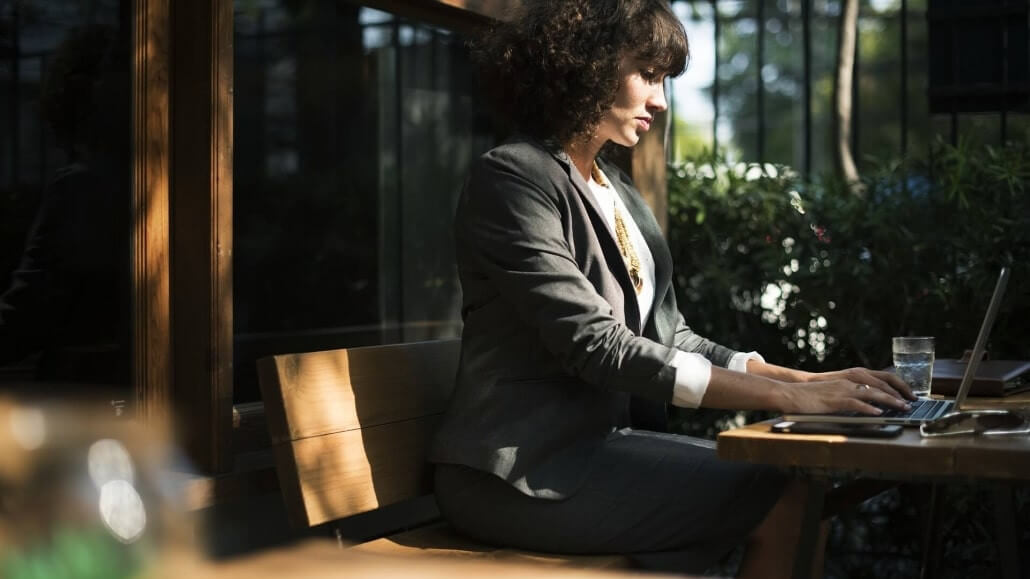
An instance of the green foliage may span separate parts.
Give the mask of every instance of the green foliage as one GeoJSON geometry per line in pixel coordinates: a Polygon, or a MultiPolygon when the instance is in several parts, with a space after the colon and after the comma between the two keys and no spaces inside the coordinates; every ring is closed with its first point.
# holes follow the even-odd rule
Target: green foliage
{"type": "Polygon", "coordinates": [[[16,549],[5,552],[0,560],[0,575],[9,579],[115,579],[139,577],[152,547],[144,542],[129,546],[117,542],[109,532],[101,528],[85,527],[80,529],[58,528],[50,541],[21,551],[16,549]]]}
{"type": "Polygon", "coordinates": [[[1020,329],[1030,307],[1030,200],[1024,189],[1030,181],[1030,160],[1024,147],[982,148],[937,143],[929,159],[879,165],[864,178],[866,197],[853,196],[844,184],[829,177],[807,183],[787,166],[731,164],[710,152],[694,161],[672,166],[669,187],[669,239],[677,269],[681,306],[690,325],[703,334],[734,347],[759,350],[771,361],[813,370],[834,369],[858,364],[874,368],[889,367],[891,335],[935,335],[939,357],[955,357],[971,346],[1001,265],[1013,267],[1012,282],[990,345],[995,357],[1027,357],[1020,329]]]}
{"type": "MultiPolygon", "coordinates": [[[[1028,358],[1024,327],[1030,308],[1030,157],[1024,146],[977,147],[963,141],[956,146],[935,142],[927,158],[875,164],[864,176],[865,197],[855,196],[846,185],[830,176],[807,181],[785,165],[733,164],[710,152],[670,168],[668,237],[676,268],[680,304],[689,325],[698,332],[730,347],[761,352],[770,362],[817,371],[861,365],[879,369],[890,365],[890,337],[897,335],[934,335],[939,357],[956,357],[972,346],[1001,265],[1013,268],[1009,287],[988,347],[995,358],[1028,358]]],[[[830,534],[827,577],[914,577],[920,554],[920,501],[927,487],[905,485],[837,519],[830,534]]],[[[947,577],[997,577],[992,514],[982,488],[949,486],[942,533],[947,560],[940,573],[947,577]]],[[[673,425],[678,432],[710,437],[729,426],[764,418],[766,414],[679,410],[673,425]]],[[[1018,492],[1018,521],[1026,521],[1029,493],[1018,492]]],[[[1030,543],[1030,530],[1022,530],[1020,543],[1030,543]]]]}

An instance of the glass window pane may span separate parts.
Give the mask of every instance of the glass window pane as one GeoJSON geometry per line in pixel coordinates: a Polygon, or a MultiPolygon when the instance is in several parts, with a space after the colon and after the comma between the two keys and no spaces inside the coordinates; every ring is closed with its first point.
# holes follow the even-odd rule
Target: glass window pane
{"type": "Polygon", "coordinates": [[[835,148],[833,140],[833,114],[834,108],[833,93],[834,79],[836,72],[837,39],[838,35],[839,4],[834,2],[814,0],[811,15],[811,54],[812,160],[812,175],[833,171],[834,163],[833,152],[835,148]]]}
{"type": "Polygon", "coordinates": [[[714,118],[715,112],[712,100],[712,88],[714,79],[716,56],[712,7],[708,1],[698,2],[680,2],[672,5],[687,31],[690,49],[690,60],[685,73],[672,81],[672,113],[674,117],[671,133],[670,155],[673,160],[680,160],[698,153],[713,146],[714,118]]]}
{"type": "Polygon", "coordinates": [[[859,167],[867,166],[874,159],[886,160],[898,158],[901,153],[901,113],[899,105],[901,96],[900,18],[896,3],[890,0],[869,0],[860,4],[860,13],[858,25],[857,100],[854,105],[857,116],[855,127],[858,144],[855,154],[855,160],[859,167]]]}
{"type": "Polygon", "coordinates": [[[764,63],[762,72],[765,94],[764,112],[766,129],[764,151],[765,161],[790,165],[799,169],[804,166],[803,32],[800,7],[797,3],[783,0],[763,0],[765,4],[764,63]]]}
{"type": "Polygon", "coordinates": [[[928,78],[929,62],[927,28],[925,9],[925,2],[921,3],[922,7],[917,9],[913,0],[908,1],[907,33],[907,96],[907,152],[909,156],[927,154],[933,136],[929,111],[928,90],[928,78]]]}
{"type": "Polygon", "coordinates": [[[131,353],[129,345],[130,311],[129,237],[131,103],[130,64],[130,2],[113,0],[85,3],[75,0],[51,0],[44,2],[8,2],[0,5],[0,98],[4,130],[0,132],[0,389],[21,389],[38,394],[69,390],[102,394],[127,399],[131,353]]]}
{"type": "Polygon", "coordinates": [[[454,263],[451,218],[469,162],[493,143],[488,119],[477,98],[464,41],[459,35],[372,9],[333,0],[237,0],[234,189],[236,400],[255,399],[254,358],[266,354],[456,336],[460,327],[460,299],[454,263]]]}
{"type": "Polygon", "coordinates": [[[718,51],[719,65],[718,69],[719,85],[718,105],[719,117],[717,132],[719,146],[730,159],[756,160],[758,155],[757,136],[758,121],[757,98],[757,21],[745,8],[744,3],[735,1],[721,1],[716,4],[720,13],[718,51]]]}

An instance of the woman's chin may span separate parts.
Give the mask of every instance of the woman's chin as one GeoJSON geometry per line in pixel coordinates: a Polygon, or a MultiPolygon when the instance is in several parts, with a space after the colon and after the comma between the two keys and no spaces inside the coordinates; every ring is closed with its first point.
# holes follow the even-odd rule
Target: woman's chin
{"type": "Polygon", "coordinates": [[[631,135],[621,135],[620,138],[614,141],[617,144],[625,147],[630,148],[634,147],[640,140],[640,135],[634,133],[631,135]]]}

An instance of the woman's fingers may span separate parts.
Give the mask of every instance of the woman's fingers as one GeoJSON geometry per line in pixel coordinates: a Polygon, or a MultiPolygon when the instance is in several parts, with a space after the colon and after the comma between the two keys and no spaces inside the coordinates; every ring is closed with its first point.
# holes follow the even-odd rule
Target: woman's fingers
{"type": "Polygon", "coordinates": [[[871,415],[877,415],[882,414],[882,410],[858,398],[849,398],[844,400],[844,407],[841,411],[848,411],[871,415]]]}
{"type": "MultiPolygon", "coordinates": [[[[867,403],[873,402],[881,406],[894,408],[904,412],[909,409],[909,405],[905,400],[898,398],[896,394],[887,392],[881,388],[877,388],[865,383],[857,383],[853,385],[852,398],[860,401],[871,409],[875,407],[867,403]]],[[[872,412],[876,415],[880,412],[872,412]]]]}
{"type": "Polygon", "coordinates": [[[788,410],[809,413],[844,412],[851,411],[869,415],[878,415],[882,413],[881,408],[892,408],[902,411],[910,410],[908,402],[898,397],[896,393],[890,393],[864,382],[858,382],[848,379],[838,378],[831,380],[809,383],[803,387],[792,390],[791,402],[788,406],[788,410]]]}
{"type": "Polygon", "coordinates": [[[916,397],[912,393],[910,388],[906,383],[893,373],[881,371],[873,371],[862,368],[854,368],[848,378],[857,383],[865,383],[897,399],[902,399],[906,398],[913,401],[916,397]]]}
{"type": "Polygon", "coordinates": [[[910,400],[914,400],[918,398],[913,393],[909,385],[897,375],[891,372],[881,371],[873,372],[875,376],[887,382],[891,388],[900,393],[906,398],[910,400]]]}

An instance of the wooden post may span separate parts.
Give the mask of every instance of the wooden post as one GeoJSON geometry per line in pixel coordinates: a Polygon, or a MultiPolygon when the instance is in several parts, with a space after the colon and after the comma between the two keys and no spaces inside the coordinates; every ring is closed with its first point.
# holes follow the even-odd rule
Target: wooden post
{"type": "Polygon", "coordinates": [[[172,295],[175,374],[174,396],[179,438],[195,465],[204,472],[224,472],[232,467],[231,435],[232,431],[233,353],[232,300],[232,144],[233,22],[232,1],[176,0],[173,13],[174,65],[172,133],[174,152],[172,207],[174,237],[172,295]]]}
{"type": "Polygon", "coordinates": [[[169,228],[169,159],[170,153],[169,108],[169,0],[134,0],[132,107],[133,111],[132,204],[131,224],[133,299],[133,388],[136,396],[135,411],[144,421],[165,414],[170,410],[172,373],[171,364],[171,322],[169,297],[170,271],[169,228]]]}

